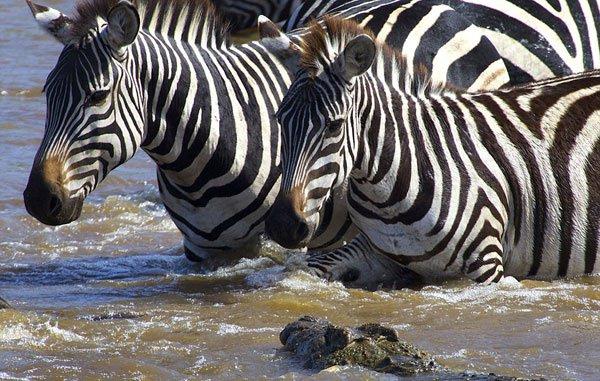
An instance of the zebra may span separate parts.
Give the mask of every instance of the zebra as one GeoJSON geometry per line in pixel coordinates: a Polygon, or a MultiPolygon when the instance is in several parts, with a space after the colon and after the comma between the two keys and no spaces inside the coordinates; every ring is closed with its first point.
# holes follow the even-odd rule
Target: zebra
{"type": "MultiPolygon", "coordinates": [[[[290,68],[298,58],[298,53],[290,48],[291,39],[301,38],[279,33],[271,23],[262,23],[261,30],[277,32],[273,37],[238,46],[230,45],[224,27],[209,0],[182,1],[140,0],[134,4],[123,0],[96,0],[77,3],[74,19],[49,7],[28,3],[38,23],[65,46],[45,85],[47,105],[46,128],[23,195],[27,211],[41,222],[52,225],[69,223],[79,217],[84,200],[111,171],[131,158],[140,147],[156,162],[159,191],[167,212],[183,235],[184,252],[193,261],[231,251],[255,248],[259,236],[264,232],[264,221],[279,193],[281,172],[279,165],[280,129],[273,115],[292,79],[290,68]]],[[[344,192],[340,191],[328,200],[315,230],[304,240],[309,248],[323,249],[338,246],[355,233],[345,209],[344,192]]],[[[447,66],[464,58],[484,56],[489,59],[470,63],[480,84],[490,84],[508,77],[505,69],[487,70],[501,59],[484,37],[473,33],[466,41],[465,55],[446,59],[447,66]]],[[[448,26],[445,33],[452,35],[453,29],[448,26]]],[[[465,31],[461,22],[457,32],[465,31]]]]}
{"type": "Polygon", "coordinates": [[[493,91],[469,92],[443,87],[425,77],[408,76],[404,59],[398,51],[376,42],[373,34],[346,20],[328,17],[322,26],[315,22],[302,42],[301,68],[283,100],[276,117],[282,126],[282,193],[267,220],[268,232],[277,242],[298,224],[310,224],[312,214],[318,213],[326,194],[348,180],[348,207],[352,220],[360,232],[353,242],[332,251],[311,254],[307,261],[310,271],[320,276],[359,286],[380,276],[389,278],[398,267],[407,267],[428,281],[465,276],[479,283],[499,282],[503,277],[551,279],[599,272],[600,197],[600,71],[591,71],[493,91]]]}
{"type": "MultiPolygon", "coordinates": [[[[476,29],[490,40],[502,58],[510,76],[510,84],[514,85],[557,76],[562,76],[600,67],[600,7],[597,0],[578,0],[562,1],[540,0],[496,0],[492,1],[470,0],[424,0],[432,5],[447,6],[470,23],[472,29],[476,29]]],[[[283,31],[289,31],[303,26],[311,20],[328,14],[343,17],[348,13],[354,14],[353,19],[358,21],[369,20],[370,28],[375,27],[376,35],[379,39],[379,28],[387,23],[401,22],[407,30],[412,30],[414,25],[421,22],[422,18],[413,16],[415,8],[422,5],[422,0],[406,0],[404,9],[399,13],[379,13],[379,20],[370,20],[371,16],[368,11],[373,1],[353,0],[305,0],[301,6],[297,7],[283,25],[283,31]]],[[[429,69],[434,75],[436,70],[429,69]]],[[[417,62],[422,60],[417,57],[417,62]]]]}
{"type": "Polygon", "coordinates": [[[301,5],[301,0],[213,0],[214,4],[228,22],[231,32],[237,32],[257,26],[258,17],[262,15],[276,22],[282,22],[288,18],[293,11],[301,5]]]}
{"type": "Polygon", "coordinates": [[[519,84],[552,77],[569,75],[587,70],[600,68],[600,6],[597,0],[571,0],[567,1],[539,0],[497,0],[493,1],[467,0],[440,0],[479,27],[482,33],[490,39],[502,57],[508,69],[512,84],[519,84]]]}

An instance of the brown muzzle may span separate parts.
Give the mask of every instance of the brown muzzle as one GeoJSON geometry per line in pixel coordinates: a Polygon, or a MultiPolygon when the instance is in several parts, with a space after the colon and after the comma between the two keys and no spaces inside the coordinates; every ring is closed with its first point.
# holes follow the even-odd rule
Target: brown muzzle
{"type": "Polygon", "coordinates": [[[265,228],[267,235],[276,242],[285,248],[294,249],[306,247],[312,236],[313,231],[304,215],[303,209],[305,201],[303,194],[299,188],[294,188],[289,193],[281,194],[277,197],[265,222],[265,228]]]}
{"type": "Polygon", "coordinates": [[[49,225],[61,225],[74,221],[79,217],[83,202],[83,198],[70,198],[63,184],[63,175],[62,166],[56,159],[49,159],[41,163],[35,163],[31,171],[27,187],[23,193],[25,206],[28,213],[43,223],[49,225]]]}

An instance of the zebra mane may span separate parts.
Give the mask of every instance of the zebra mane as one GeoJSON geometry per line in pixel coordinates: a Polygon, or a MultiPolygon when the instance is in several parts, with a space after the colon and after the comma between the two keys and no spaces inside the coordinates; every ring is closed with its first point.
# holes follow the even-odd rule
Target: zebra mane
{"type": "MultiPolygon", "coordinates": [[[[132,4],[138,9],[141,21],[141,29],[151,33],[167,36],[204,47],[221,47],[229,44],[228,24],[222,20],[211,0],[131,0],[132,4]],[[183,30],[180,36],[175,34],[176,29],[183,30]]],[[[119,0],[79,0],[75,5],[76,12],[71,33],[74,39],[81,39],[88,35],[90,31],[98,26],[100,20],[106,20],[111,9],[117,4],[119,0]]]]}
{"type": "MultiPolygon", "coordinates": [[[[302,36],[300,66],[308,72],[311,77],[315,77],[334,61],[337,56],[342,53],[347,43],[358,35],[366,34],[375,41],[376,49],[376,57],[371,70],[375,70],[379,62],[383,62],[385,67],[391,65],[392,70],[396,70],[401,83],[390,84],[408,93],[416,95],[438,93],[451,89],[442,84],[434,83],[426,66],[418,63],[411,73],[408,69],[406,60],[401,52],[378,40],[370,29],[364,28],[354,21],[338,17],[325,16],[322,24],[313,20],[310,24],[306,35],[302,36]]],[[[386,70],[386,75],[390,75],[390,70],[386,70]]]]}

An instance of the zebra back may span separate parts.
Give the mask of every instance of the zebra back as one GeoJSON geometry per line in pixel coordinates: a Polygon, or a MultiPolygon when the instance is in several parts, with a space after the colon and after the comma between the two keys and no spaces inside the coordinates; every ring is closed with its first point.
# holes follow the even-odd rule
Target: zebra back
{"type": "MultiPolygon", "coordinates": [[[[383,23],[387,22],[394,27],[404,27],[408,31],[423,19],[415,16],[414,7],[444,5],[450,8],[488,39],[501,56],[508,70],[510,84],[519,84],[556,76],[566,75],[600,67],[600,32],[598,28],[600,24],[600,8],[596,0],[576,0],[559,3],[548,0],[504,0],[484,2],[476,0],[420,0],[414,1],[404,0],[405,9],[397,13],[391,12],[385,17],[385,13],[379,13],[382,18],[378,21],[369,20],[369,10],[381,6],[386,1],[332,0],[311,0],[298,7],[284,25],[284,30],[291,30],[302,26],[313,18],[318,18],[326,14],[344,17],[347,12],[365,12],[363,17],[354,17],[364,26],[368,25],[372,30],[379,31],[383,23]]],[[[387,40],[379,35],[377,37],[394,47],[402,47],[396,42],[387,40]]],[[[442,33],[445,26],[439,25],[442,33]]],[[[403,53],[410,59],[404,48],[403,53]]]]}
{"type": "Polygon", "coordinates": [[[450,7],[437,0],[421,0],[417,1],[397,0],[375,0],[369,1],[347,0],[316,0],[304,2],[284,24],[283,30],[293,30],[313,19],[320,20],[326,15],[352,19],[374,32],[377,39],[401,50],[409,63],[409,71],[426,70],[433,75],[433,81],[466,89],[476,90],[497,88],[509,82],[507,70],[491,42],[467,19],[450,7]]]}
{"type": "Polygon", "coordinates": [[[258,17],[262,15],[267,17],[275,22],[285,21],[296,7],[297,8],[301,3],[301,0],[213,0],[213,2],[228,22],[232,32],[236,33],[246,29],[255,27],[257,23],[258,17]]]}

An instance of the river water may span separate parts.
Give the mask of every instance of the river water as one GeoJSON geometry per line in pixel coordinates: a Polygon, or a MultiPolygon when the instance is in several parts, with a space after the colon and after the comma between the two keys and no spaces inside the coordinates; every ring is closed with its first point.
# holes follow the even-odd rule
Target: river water
{"type": "MultiPolygon", "coordinates": [[[[0,379],[78,378],[99,379],[269,379],[277,377],[286,380],[309,378],[322,380],[393,379],[352,367],[340,371],[316,373],[302,369],[301,363],[282,351],[277,335],[284,325],[305,314],[317,315],[346,326],[378,321],[397,328],[402,338],[434,354],[439,362],[452,367],[517,376],[542,376],[552,379],[596,380],[600,378],[600,276],[552,282],[523,281],[485,287],[466,281],[456,281],[419,290],[366,292],[320,281],[301,272],[286,272],[278,262],[282,254],[267,244],[259,258],[237,260],[215,271],[206,271],[186,261],[181,252],[181,237],[160,203],[152,164],[143,152],[117,170],[88,198],[79,221],[63,227],[45,227],[26,214],[21,197],[36,148],[43,133],[45,102],[40,94],[45,78],[58,56],[61,47],[36,27],[23,0],[0,1],[0,278],[0,295],[10,301],[16,309],[0,311],[0,379]]],[[[72,1],[50,0],[50,5],[70,11],[72,1]]]]}

